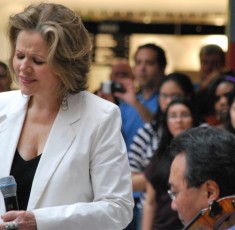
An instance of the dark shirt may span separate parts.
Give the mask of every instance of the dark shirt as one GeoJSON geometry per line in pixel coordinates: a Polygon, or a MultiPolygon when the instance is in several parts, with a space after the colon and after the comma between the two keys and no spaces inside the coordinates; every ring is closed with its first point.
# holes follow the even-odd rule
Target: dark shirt
{"type": "Polygon", "coordinates": [[[17,149],[16,151],[11,170],[10,175],[13,175],[16,181],[17,185],[17,195],[19,207],[20,210],[26,210],[27,208],[29,198],[31,190],[33,179],[40,159],[41,155],[38,156],[30,160],[26,161],[21,157],[17,149]]]}
{"type": "MultiPolygon", "coordinates": [[[[179,230],[183,228],[183,226],[180,220],[179,220],[177,212],[171,209],[171,203],[172,201],[169,196],[167,192],[167,188],[163,189],[161,190],[163,191],[157,191],[157,189],[153,183],[151,183],[157,195],[155,199],[157,204],[156,209],[154,215],[154,219],[152,229],[155,230],[179,230]]],[[[154,165],[152,161],[147,168],[146,167],[145,174],[146,178],[151,182],[151,181],[154,165]]]]}

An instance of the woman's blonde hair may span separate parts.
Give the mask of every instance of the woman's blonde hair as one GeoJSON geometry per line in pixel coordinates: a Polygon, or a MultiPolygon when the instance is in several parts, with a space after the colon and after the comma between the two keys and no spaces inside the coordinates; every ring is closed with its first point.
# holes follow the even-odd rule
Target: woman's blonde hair
{"type": "Polygon", "coordinates": [[[18,82],[13,70],[13,59],[15,52],[17,37],[22,30],[38,32],[46,42],[49,48],[48,53],[47,62],[55,71],[61,81],[61,89],[58,93],[62,96],[68,93],[74,94],[86,89],[87,79],[87,74],[89,70],[91,49],[92,51],[92,45],[89,34],[82,22],[80,17],[74,12],[63,5],[50,3],[42,3],[38,4],[33,4],[24,9],[24,11],[15,15],[10,17],[9,22],[9,28],[8,32],[11,46],[10,61],[10,67],[13,73],[13,80],[18,82]]]}

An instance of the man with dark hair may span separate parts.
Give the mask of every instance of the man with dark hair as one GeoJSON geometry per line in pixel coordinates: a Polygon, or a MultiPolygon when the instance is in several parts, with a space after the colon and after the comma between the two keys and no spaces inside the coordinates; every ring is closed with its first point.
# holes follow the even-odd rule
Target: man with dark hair
{"type": "Polygon", "coordinates": [[[130,79],[123,79],[122,82],[126,91],[125,93],[116,93],[115,95],[121,100],[120,107],[122,118],[123,125],[122,126],[122,131],[127,147],[128,152],[133,138],[138,128],[143,126],[144,123],[150,121],[153,113],[157,110],[158,105],[157,104],[158,88],[160,80],[165,76],[165,70],[167,62],[164,50],[159,46],[150,43],[138,47],[134,57],[135,64],[133,70],[136,83],[139,90],[137,94],[136,94],[134,82],[130,79]]]}
{"type": "Polygon", "coordinates": [[[213,125],[218,125],[217,119],[214,113],[214,107],[212,106],[214,102],[211,95],[211,87],[214,81],[223,75],[234,75],[233,71],[229,71],[228,69],[225,69],[225,53],[220,46],[213,44],[209,44],[204,46],[200,49],[199,57],[200,61],[199,80],[199,84],[196,84],[196,90],[197,88],[195,104],[198,109],[198,111],[208,124],[213,125]]]}
{"type": "Polygon", "coordinates": [[[162,70],[158,73],[161,75],[164,74],[167,63],[165,52],[161,47],[152,43],[148,43],[143,45],[142,45],[137,48],[135,55],[135,61],[138,57],[137,56],[139,51],[143,49],[149,49],[153,50],[156,54],[156,58],[155,56],[157,62],[159,66],[159,69],[162,70]]]}
{"type": "Polygon", "coordinates": [[[211,81],[213,79],[224,71],[225,63],[225,54],[221,47],[217,45],[213,44],[209,44],[204,46],[200,49],[199,57],[200,61],[200,71],[199,69],[200,77],[200,88],[203,88],[207,86],[211,81]]]}
{"type": "Polygon", "coordinates": [[[189,227],[185,229],[190,229],[191,224],[198,225],[205,228],[197,228],[200,229],[227,229],[235,224],[235,140],[235,136],[225,130],[209,126],[207,127],[200,127],[191,129],[183,133],[174,139],[170,146],[170,152],[173,158],[174,158],[171,167],[169,179],[170,190],[168,192],[172,200],[172,209],[177,211],[180,219],[184,225],[189,227]],[[200,218],[207,218],[208,214],[208,222],[212,225],[201,225],[200,218]],[[223,205],[223,202],[227,199],[232,209],[228,211],[223,205]],[[219,200],[223,200],[222,204],[219,200]],[[193,218],[197,216],[199,218],[193,218]]]}
{"type": "Polygon", "coordinates": [[[11,85],[12,81],[10,75],[10,73],[8,67],[4,62],[0,61],[0,92],[10,91],[11,89],[11,85]]]}
{"type": "MultiPolygon", "coordinates": [[[[119,106],[121,111],[122,121],[122,132],[127,148],[128,152],[129,152],[133,137],[136,135],[138,129],[143,126],[145,122],[150,122],[151,118],[152,120],[153,113],[157,111],[158,107],[158,89],[160,81],[165,75],[165,70],[167,63],[165,52],[160,46],[150,43],[139,46],[136,51],[134,57],[135,64],[133,70],[134,75],[136,83],[137,83],[138,91],[136,94],[135,85],[132,80],[128,79],[123,79],[122,83],[125,89],[125,93],[114,93],[120,100],[119,106]]],[[[134,216],[133,220],[126,230],[133,229],[137,230],[141,229],[142,210],[142,206],[140,202],[140,193],[134,193],[135,203],[134,216]]]]}

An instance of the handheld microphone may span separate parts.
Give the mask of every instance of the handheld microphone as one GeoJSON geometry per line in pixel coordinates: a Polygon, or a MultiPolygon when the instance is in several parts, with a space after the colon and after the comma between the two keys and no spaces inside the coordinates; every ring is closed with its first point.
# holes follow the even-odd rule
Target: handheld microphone
{"type": "Polygon", "coordinates": [[[18,202],[16,193],[17,187],[17,185],[14,177],[12,176],[8,176],[6,177],[0,178],[0,189],[2,193],[4,199],[6,210],[7,211],[15,210],[19,210],[18,202]]]}

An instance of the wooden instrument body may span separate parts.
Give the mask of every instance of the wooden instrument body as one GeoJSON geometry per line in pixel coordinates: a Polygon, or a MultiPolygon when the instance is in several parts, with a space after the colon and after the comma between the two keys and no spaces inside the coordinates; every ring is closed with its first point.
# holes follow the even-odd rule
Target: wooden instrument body
{"type": "Polygon", "coordinates": [[[227,229],[232,226],[235,225],[235,196],[229,196],[220,199],[216,201],[213,201],[209,207],[209,208],[201,210],[198,214],[187,226],[182,229],[184,230],[212,230],[210,229],[217,230],[223,230],[227,229]]]}

